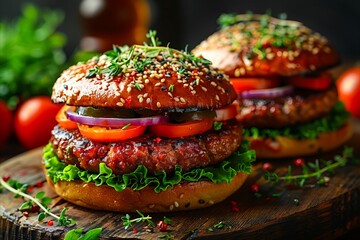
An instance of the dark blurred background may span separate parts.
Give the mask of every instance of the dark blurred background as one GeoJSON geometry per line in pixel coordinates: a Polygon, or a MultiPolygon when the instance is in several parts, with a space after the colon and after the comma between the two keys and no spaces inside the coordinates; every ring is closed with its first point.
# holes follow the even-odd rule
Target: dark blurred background
{"type": "MultiPolygon", "coordinates": [[[[218,29],[216,21],[221,13],[244,13],[249,10],[255,13],[264,13],[270,9],[273,16],[277,16],[281,13],[286,13],[288,19],[300,21],[328,38],[339,51],[344,59],[360,59],[360,0],[320,0],[316,1],[308,0],[295,0],[290,1],[282,0],[196,0],[148,0],[150,17],[147,22],[149,27],[157,30],[160,38],[165,45],[169,41],[173,48],[183,48],[188,44],[190,49],[196,46],[199,42],[218,29]]],[[[66,34],[67,42],[65,50],[68,55],[80,47],[80,40],[89,30],[89,25],[98,30],[105,29],[115,32],[129,30],[115,23],[116,16],[130,14],[120,9],[125,0],[114,0],[119,4],[110,6],[110,11],[96,20],[99,24],[93,24],[93,22],[84,23],[84,17],[81,13],[80,8],[86,6],[92,8],[101,8],[108,0],[84,0],[80,1],[68,0],[55,1],[43,0],[14,0],[12,1],[0,1],[0,21],[16,19],[21,13],[21,7],[26,3],[32,2],[39,6],[54,9],[61,9],[65,14],[65,18],[59,30],[66,34]]],[[[131,14],[127,18],[123,18],[129,25],[134,24],[131,14]]],[[[141,0],[132,0],[131,2],[136,2],[141,0]]],[[[126,40],[122,34],[122,39],[126,40]]]]}

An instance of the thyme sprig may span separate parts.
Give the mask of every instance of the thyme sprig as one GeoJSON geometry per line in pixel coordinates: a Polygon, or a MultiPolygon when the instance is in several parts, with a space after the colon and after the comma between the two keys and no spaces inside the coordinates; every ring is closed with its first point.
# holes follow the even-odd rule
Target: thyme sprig
{"type": "Polygon", "coordinates": [[[114,45],[112,50],[104,53],[110,62],[108,66],[101,68],[97,66],[88,70],[86,77],[91,78],[103,74],[110,76],[116,76],[126,72],[130,73],[134,71],[140,73],[153,64],[155,60],[162,61],[158,59],[164,59],[166,62],[175,57],[180,65],[180,69],[188,69],[188,63],[190,63],[197,67],[203,65],[207,66],[211,64],[211,61],[194,55],[186,49],[183,52],[169,47],[169,45],[165,46],[159,46],[161,43],[156,36],[156,31],[150,30],[146,36],[150,39],[150,45],[146,44],[145,45],[119,46],[114,45]]]}
{"type": "Polygon", "coordinates": [[[155,225],[153,221],[152,222],[152,217],[149,215],[146,216],[139,211],[137,209],[136,211],[140,216],[140,217],[132,219],[131,218],[129,214],[125,214],[127,215],[121,217],[122,222],[124,227],[125,227],[125,230],[129,229],[132,225],[132,223],[139,222],[147,222],[147,226],[152,227],[156,226],[155,225]]]}
{"type": "Polygon", "coordinates": [[[41,221],[48,215],[58,220],[58,226],[66,226],[75,224],[74,220],[65,215],[66,209],[65,207],[59,216],[58,216],[51,212],[47,205],[50,204],[51,200],[50,198],[44,196],[44,192],[40,192],[34,197],[26,193],[26,191],[29,186],[28,184],[23,184],[15,180],[10,179],[8,183],[1,178],[0,177],[0,182],[2,187],[15,194],[15,198],[16,197],[20,196],[28,200],[20,206],[19,210],[24,210],[31,207],[35,204],[44,212],[40,212],[38,217],[38,221],[41,221]]]}
{"type": "Polygon", "coordinates": [[[334,169],[345,166],[348,161],[353,157],[353,148],[345,147],[341,155],[336,155],[333,160],[326,161],[324,160],[312,162],[302,164],[302,170],[301,174],[295,175],[292,174],[292,168],[290,164],[288,167],[287,174],[284,176],[280,176],[276,173],[267,171],[264,175],[265,180],[272,183],[276,183],[280,181],[284,181],[302,187],[306,184],[311,180],[316,180],[316,185],[322,185],[329,181],[328,176],[324,176],[325,173],[334,173],[334,169]]]}
{"type": "Polygon", "coordinates": [[[99,239],[100,235],[102,232],[102,228],[95,228],[88,231],[84,234],[83,233],[83,228],[76,228],[78,229],[73,229],[66,233],[64,240],[95,240],[99,239]]]}

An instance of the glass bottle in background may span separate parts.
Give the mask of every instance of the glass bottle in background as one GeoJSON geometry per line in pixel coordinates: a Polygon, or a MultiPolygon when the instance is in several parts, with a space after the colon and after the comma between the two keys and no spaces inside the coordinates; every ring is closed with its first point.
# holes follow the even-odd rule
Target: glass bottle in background
{"type": "Polygon", "coordinates": [[[87,51],[103,52],[112,49],[112,44],[121,45],[142,44],[146,39],[146,34],[148,30],[150,19],[150,8],[147,0],[82,0],[80,4],[80,14],[83,33],[80,44],[81,49],[87,51]]]}

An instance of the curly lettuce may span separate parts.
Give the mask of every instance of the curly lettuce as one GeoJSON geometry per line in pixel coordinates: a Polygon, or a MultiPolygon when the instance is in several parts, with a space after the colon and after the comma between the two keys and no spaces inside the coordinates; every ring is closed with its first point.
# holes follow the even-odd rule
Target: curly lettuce
{"type": "Polygon", "coordinates": [[[107,167],[104,162],[99,164],[99,173],[91,173],[81,169],[74,165],[68,165],[61,161],[54,153],[50,143],[45,147],[43,153],[43,161],[49,177],[55,184],[59,181],[69,181],[80,180],[88,183],[91,182],[97,186],[106,185],[112,187],[117,191],[123,191],[127,186],[135,190],[140,190],[148,186],[152,186],[155,192],[165,191],[177,184],[184,182],[197,182],[203,180],[207,180],[216,183],[230,183],[235,176],[240,172],[250,174],[252,169],[252,164],[255,160],[255,151],[248,149],[249,145],[249,141],[244,141],[240,148],[228,158],[217,165],[200,168],[196,168],[189,171],[183,171],[182,166],[176,166],[174,172],[170,174],[164,171],[160,171],[150,174],[145,166],[140,165],[132,172],[121,175],[117,175],[112,172],[111,168],[107,167]]]}
{"type": "Polygon", "coordinates": [[[347,122],[350,115],[346,110],[342,102],[338,101],[331,111],[324,117],[307,123],[294,125],[280,129],[270,129],[266,128],[262,129],[254,127],[248,128],[243,128],[243,133],[246,137],[261,138],[274,138],[278,136],[282,136],[300,140],[305,139],[316,139],[320,133],[329,132],[335,131],[341,127],[347,122]]]}

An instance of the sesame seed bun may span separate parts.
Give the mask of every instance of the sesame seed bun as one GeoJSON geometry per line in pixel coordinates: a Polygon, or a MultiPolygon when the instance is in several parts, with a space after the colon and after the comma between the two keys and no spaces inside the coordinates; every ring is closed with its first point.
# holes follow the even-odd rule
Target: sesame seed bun
{"type": "Polygon", "coordinates": [[[65,103],[69,105],[81,106],[113,107],[120,108],[133,109],[170,110],[189,109],[193,111],[197,109],[216,109],[227,105],[233,102],[236,98],[236,94],[226,75],[209,65],[198,63],[195,65],[191,62],[180,63],[181,58],[174,54],[171,56],[164,56],[160,53],[154,57],[143,56],[141,50],[134,48],[140,55],[139,59],[142,60],[150,59],[151,63],[148,68],[138,73],[132,65],[125,68],[121,74],[112,76],[105,74],[100,74],[91,76],[87,76],[91,69],[106,69],[111,63],[107,56],[96,57],[85,63],[80,63],[65,70],[57,80],[53,88],[52,99],[54,103],[65,103]]]}
{"type": "Polygon", "coordinates": [[[330,44],[326,38],[304,26],[299,22],[279,19],[265,15],[237,15],[239,23],[222,29],[211,35],[197,46],[192,52],[196,55],[201,55],[213,62],[213,66],[222,70],[231,77],[256,77],[279,76],[292,76],[330,67],[336,65],[340,60],[339,55],[330,44]],[[279,46],[273,34],[277,32],[281,33],[275,28],[279,26],[287,26],[287,28],[282,28],[286,33],[287,36],[291,36],[284,41],[285,46],[279,46]],[[263,29],[260,19],[267,17],[268,25],[268,30],[263,34],[261,30],[263,29]]]}
{"type": "Polygon", "coordinates": [[[137,191],[127,188],[119,193],[113,188],[106,185],[96,186],[92,183],[85,183],[81,181],[60,181],[55,184],[47,177],[47,181],[57,194],[62,198],[74,204],[92,209],[122,212],[134,212],[137,210],[145,213],[150,212],[165,212],[189,210],[207,207],[220,202],[232,194],[242,186],[248,175],[244,173],[239,173],[232,179],[231,183],[216,184],[209,181],[203,181],[177,184],[173,188],[157,193],[150,187],[145,187],[144,189],[137,191]]]}

